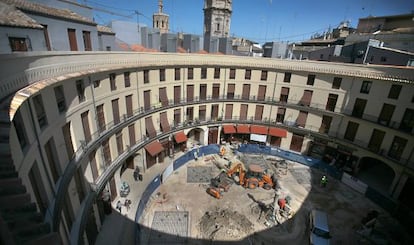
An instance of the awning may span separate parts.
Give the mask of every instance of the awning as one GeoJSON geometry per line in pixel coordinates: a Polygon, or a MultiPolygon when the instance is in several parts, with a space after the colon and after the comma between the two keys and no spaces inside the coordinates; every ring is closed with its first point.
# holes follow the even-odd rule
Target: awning
{"type": "Polygon", "coordinates": [[[250,129],[251,133],[256,134],[267,135],[268,131],[268,127],[257,125],[251,125],[250,129]]]}
{"type": "Polygon", "coordinates": [[[268,134],[272,136],[284,138],[287,137],[287,130],[273,127],[271,127],[269,128],[269,132],[268,134]]]}
{"type": "Polygon", "coordinates": [[[223,125],[223,130],[224,134],[231,134],[236,133],[236,129],[234,125],[223,125]]]}
{"type": "Polygon", "coordinates": [[[148,144],[144,147],[148,152],[151,156],[154,156],[158,154],[164,150],[164,148],[161,143],[157,140],[148,144]]]}
{"type": "Polygon", "coordinates": [[[170,126],[168,121],[167,114],[168,113],[164,112],[160,114],[160,120],[161,128],[163,132],[169,132],[170,130],[170,126]]]}
{"type": "Polygon", "coordinates": [[[177,143],[181,143],[187,141],[187,137],[185,133],[182,131],[179,132],[174,135],[175,140],[177,143]]]}
{"type": "Polygon", "coordinates": [[[249,125],[237,125],[237,133],[242,134],[250,134],[250,132],[249,125]]]}

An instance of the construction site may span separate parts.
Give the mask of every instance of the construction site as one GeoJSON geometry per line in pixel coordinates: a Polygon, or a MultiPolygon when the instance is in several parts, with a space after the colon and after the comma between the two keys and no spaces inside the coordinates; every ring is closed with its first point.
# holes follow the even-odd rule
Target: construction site
{"type": "Polygon", "coordinates": [[[400,244],[391,242],[389,233],[377,238],[364,236],[364,230],[369,229],[360,221],[375,209],[376,215],[374,221],[376,226],[388,231],[393,227],[397,227],[392,218],[378,206],[341,182],[332,178],[328,179],[326,186],[321,186],[320,181],[325,172],[296,162],[269,155],[241,153],[225,147],[219,154],[202,156],[190,161],[184,166],[172,173],[152,195],[139,222],[141,227],[140,244],[274,244],[284,242],[291,244],[309,244],[309,212],[313,209],[324,210],[329,216],[330,238],[331,244],[400,244]]]}

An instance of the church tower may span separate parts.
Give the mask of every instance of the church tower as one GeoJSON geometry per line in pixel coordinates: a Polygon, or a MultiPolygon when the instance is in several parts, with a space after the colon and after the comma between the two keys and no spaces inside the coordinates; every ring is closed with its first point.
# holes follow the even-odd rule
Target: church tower
{"type": "Polygon", "coordinates": [[[169,15],[163,13],[163,4],[162,0],[159,0],[158,3],[158,13],[154,13],[153,16],[153,28],[159,29],[161,34],[166,33],[168,33],[169,29],[169,15]]]}
{"type": "Polygon", "coordinates": [[[204,49],[210,53],[212,42],[220,38],[224,38],[229,37],[230,29],[230,24],[232,9],[232,0],[204,0],[204,49]]]}

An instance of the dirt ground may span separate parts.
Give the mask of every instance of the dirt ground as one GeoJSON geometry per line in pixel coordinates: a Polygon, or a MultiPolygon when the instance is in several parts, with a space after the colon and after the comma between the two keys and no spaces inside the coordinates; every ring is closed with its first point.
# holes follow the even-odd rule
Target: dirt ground
{"type": "Polygon", "coordinates": [[[326,187],[320,187],[319,182],[323,173],[298,163],[287,161],[287,168],[276,167],[275,163],[279,158],[260,155],[227,155],[225,159],[212,155],[190,162],[171,174],[152,196],[140,221],[140,225],[165,233],[169,233],[173,236],[163,238],[159,233],[156,237],[151,231],[141,235],[143,244],[218,244],[224,243],[247,244],[273,244],[277,243],[298,244],[309,244],[308,212],[313,208],[322,209],[328,213],[331,236],[331,244],[370,244],[363,241],[356,231],[360,226],[361,219],[371,210],[378,210],[382,218],[387,220],[387,216],[382,209],[342,183],[330,178],[326,187]],[[236,184],[232,185],[228,192],[224,192],[222,199],[217,199],[209,195],[206,191],[210,184],[208,181],[220,173],[220,168],[236,161],[241,161],[246,165],[257,163],[276,174],[280,188],[277,193],[278,198],[289,198],[290,215],[279,216],[281,223],[275,222],[271,218],[272,210],[268,210],[262,207],[270,207],[276,194],[275,190],[266,190],[262,188],[248,189],[236,184]]]}

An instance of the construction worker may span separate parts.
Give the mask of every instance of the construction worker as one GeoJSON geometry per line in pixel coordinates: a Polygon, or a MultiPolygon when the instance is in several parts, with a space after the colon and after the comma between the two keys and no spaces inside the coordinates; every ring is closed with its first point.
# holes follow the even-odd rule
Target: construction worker
{"type": "Polygon", "coordinates": [[[326,176],[324,174],[321,179],[321,183],[320,181],[321,187],[326,187],[326,185],[328,181],[326,176]]]}

